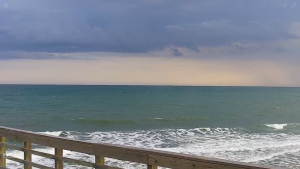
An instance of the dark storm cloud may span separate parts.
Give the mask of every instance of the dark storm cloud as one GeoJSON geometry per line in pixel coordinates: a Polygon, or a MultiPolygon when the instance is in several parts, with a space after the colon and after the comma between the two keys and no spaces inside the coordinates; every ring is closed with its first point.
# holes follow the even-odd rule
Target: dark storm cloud
{"type": "MultiPolygon", "coordinates": [[[[198,52],[198,46],[209,46],[230,45],[237,42],[256,42],[298,38],[288,32],[290,25],[294,22],[300,22],[300,6],[291,7],[298,1],[276,0],[192,0],[188,1],[174,0],[130,0],[126,1],[106,0],[67,0],[63,1],[55,0],[48,0],[44,1],[34,0],[18,1],[0,0],[0,51],[52,52],[95,52],[100,51],[107,52],[140,53],[167,48],[173,46],[190,49],[198,52]],[[8,6],[2,5],[6,2],[8,6]],[[288,3],[288,7],[283,6],[288,3]]],[[[175,57],[183,54],[177,49],[171,49],[175,57]]],[[[11,57],[0,55],[3,60],[11,57]]]]}

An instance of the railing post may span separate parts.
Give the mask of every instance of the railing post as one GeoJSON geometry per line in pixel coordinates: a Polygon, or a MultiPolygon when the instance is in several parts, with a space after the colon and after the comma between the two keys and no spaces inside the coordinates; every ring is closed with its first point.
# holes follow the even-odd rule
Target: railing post
{"type": "MultiPolygon", "coordinates": [[[[6,153],[6,149],[5,146],[0,146],[0,167],[6,167],[6,161],[5,157],[6,153]]],[[[3,143],[4,145],[5,141],[5,137],[1,137],[0,135],[0,143],[3,143]]]]}
{"type": "Polygon", "coordinates": [[[96,154],[95,159],[95,163],[98,165],[104,165],[104,157],[98,156],[96,154]]]}
{"type": "MultiPolygon", "coordinates": [[[[63,161],[58,159],[55,159],[55,169],[63,169],[63,161]]],[[[63,156],[63,149],[55,148],[55,155],[61,157],[63,156]]]]}
{"type": "Polygon", "coordinates": [[[147,165],[147,169],[157,169],[157,166],[153,165],[147,165]]]}
{"type": "MultiPolygon", "coordinates": [[[[24,160],[30,162],[32,162],[32,158],[31,153],[24,151],[24,160]]],[[[31,150],[31,143],[29,142],[24,142],[24,148],[28,150],[31,150]]],[[[24,169],[30,169],[33,167],[31,165],[27,164],[25,164],[24,167],[24,169]]]]}

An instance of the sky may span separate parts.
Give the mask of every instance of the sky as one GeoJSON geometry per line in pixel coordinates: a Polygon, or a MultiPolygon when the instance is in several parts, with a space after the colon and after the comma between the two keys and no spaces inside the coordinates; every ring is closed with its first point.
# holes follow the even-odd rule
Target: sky
{"type": "Polygon", "coordinates": [[[300,4],[295,0],[162,0],[45,0],[0,0],[0,84],[118,84],[133,85],[181,85],[204,86],[300,86],[299,66],[300,60],[300,4]]]}

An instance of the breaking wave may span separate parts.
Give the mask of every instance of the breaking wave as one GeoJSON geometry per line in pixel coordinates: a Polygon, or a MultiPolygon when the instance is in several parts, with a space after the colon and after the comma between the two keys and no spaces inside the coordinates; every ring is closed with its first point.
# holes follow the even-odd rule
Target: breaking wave
{"type": "MultiPolygon", "coordinates": [[[[126,131],[96,132],[76,132],[66,131],[44,132],[42,133],[47,134],[98,143],[109,143],[116,144],[160,150],[189,154],[217,158],[244,162],[278,166],[282,166],[290,168],[300,168],[300,135],[281,133],[253,133],[241,128],[194,128],[192,129],[172,129],[154,130],[126,131]]],[[[111,159],[107,159],[105,164],[125,168],[144,168],[144,165],[111,159]]],[[[72,158],[94,162],[94,157],[89,155],[70,151],[64,151],[64,156],[72,158]]],[[[38,156],[33,156],[33,161],[42,164],[49,166],[54,166],[54,161],[50,159],[46,159],[38,156]]],[[[54,154],[53,148],[43,148],[39,147],[35,150],[54,154]]],[[[17,151],[8,151],[8,155],[22,158],[23,154],[17,151]]],[[[9,161],[8,162],[8,166],[15,168],[21,168],[19,164],[9,161]]],[[[273,128],[280,129],[287,125],[272,125],[273,128]]],[[[75,166],[66,166],[66,168],[71,168],[75,166]]]]}
{"type": "Polygon", "coordinates": [[[266,126],[271,128],[278,129],[279,129],[279,130],[284,128],[284,127],[288,125],[286,124],[265,124],[266,126]]]}

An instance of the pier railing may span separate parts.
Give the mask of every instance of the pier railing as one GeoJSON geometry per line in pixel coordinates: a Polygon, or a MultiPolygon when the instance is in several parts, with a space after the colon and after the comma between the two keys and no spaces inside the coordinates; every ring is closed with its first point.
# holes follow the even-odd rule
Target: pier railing
{"type": "Polygon", "coordinates": [[[111,158],[126,161],[146,164],[147,169],[157,169],[158,166],[177,169],[270,169],[275,167],[256,165],[229,161],[209,158],[162,151],[142,149],[143,148],[136,148],[111,144],[97,143],[93,143],[48,135],[4,127],[0,127],[0,169],[6,168],[6,160],[10,160],[24,164],[24,169],[30,169],[33,167],[44,169],[49,169],[53,168],[58,169],[63,169],[63,163],[75,164],[100,169],[118,169],[115,167],[105,165],[105,158],[111,158]],[[62,151],[67,150],[93,155],[95,159],[95,163],[64,157],[62,151]],[[55,165],[51,167],[46,166],[32,162],[32,155],[35,155],[55,160],[55,165]],[[49,154],[33,150],[31,147],[32,144],[36,144],[55,148],[54,154],[49,154]],[[24,152],[24,158],[22,159],[6,155],[6,150],[7,148],[24,152]],[[15,140],[23,141],[23,146],[21,147],[5,142],[5,138],[15,140]]]}

